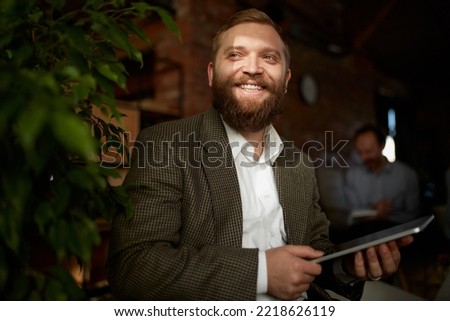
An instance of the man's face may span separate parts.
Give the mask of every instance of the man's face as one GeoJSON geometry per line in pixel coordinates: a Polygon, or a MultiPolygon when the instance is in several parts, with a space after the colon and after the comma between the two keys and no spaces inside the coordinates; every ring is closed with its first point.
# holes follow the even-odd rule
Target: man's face
{"type": "Polygon", "coordinates": [[[361,134],[356,138],[355,142],[355,146],[356,150],[360,157],[363,163],[371,170],[375,170],[379,167],[382,162],[383,157],[382,152],[384,145],[380,145],[376,138],[375,134],[371,132],[366,132],[361,134]]]}
{"type": "Polygon", "coordinates": [[[283,42],[277,33],[271,26],[252,23],[243,23],[235,26],[226,31],[222,36],[217,54],[214,63],[208,64],[209,85],[213,88],[214,107],[219,110],[227,123],[232,127],[240,131],[257,131],[262,129],[273,121],[281,112],[280,102],[285,93],[290,76],[290,71],[287,67],[284,52],[285,47],[283,42]]]}

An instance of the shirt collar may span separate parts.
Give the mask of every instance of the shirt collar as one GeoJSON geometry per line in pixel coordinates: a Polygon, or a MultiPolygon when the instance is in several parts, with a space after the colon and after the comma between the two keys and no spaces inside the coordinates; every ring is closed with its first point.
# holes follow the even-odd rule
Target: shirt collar
{"type": "Polygon", "coordinates": [[[383,173],[388,173],[392,171],[394,167],[394,162],[389,162],[391,161],[386,160],[386,162],[381,170],[382,171],[377,172],[373,171],[363,164],[362,163],[364,170],[365,168],[366,172],[373,174],[380,175],[383,173]]]}
{"type": "Polygon", "coordinates": [[[393,163],[387,160],[387,161],[382,171],[388,172],[392,171],[393,167],[393,163]]]}
{"type": "MultiPolygon", "coordinates": [[[[259,160],[259,162],[266,162],[268,159],[272,165],[281,153],[283,149],[284,145],[279,135],[273,125],[271,123],[266,127],[264,136],[265,138],[265,147],[263,156],[259,160]]],[[[232,150],[233,158],[235,159],[240,156],[246,154],[242,152],[243,148],[248,148],[247,146],[249,143],[238,131],[231,127],[222,119],[230,144],[232,150]]]]}

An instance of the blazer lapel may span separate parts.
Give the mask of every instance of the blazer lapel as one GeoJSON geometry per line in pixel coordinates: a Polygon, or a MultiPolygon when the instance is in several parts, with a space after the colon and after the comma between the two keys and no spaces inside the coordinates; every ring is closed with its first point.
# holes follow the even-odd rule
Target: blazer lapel
{"type": "Polygon", "coordinates": [[[215,228],[215,240],[217,244],[225,246],[242,247],[242,234],[243,222],[242,209],[239,184],[234,162],[225,129],[219,114],[214,109],[210,109],[205,115],[201,129],[200,136],[202,147],[202,165],[209,184],[209,188],[214,212],[215,228]]]}
{"type": "Polygon", "coordinates": [[[287,244],[302,244],[306,231],[308,215],[308,209],[305,191],[305,181],[304,174],[299,167],[300,158],[299,154],[294,154],[292,148],[286,147],[277,159],[274,165],[274,174],[276,182],[279,200],[283,210],[284,222],[287,239],[287,244]]]}

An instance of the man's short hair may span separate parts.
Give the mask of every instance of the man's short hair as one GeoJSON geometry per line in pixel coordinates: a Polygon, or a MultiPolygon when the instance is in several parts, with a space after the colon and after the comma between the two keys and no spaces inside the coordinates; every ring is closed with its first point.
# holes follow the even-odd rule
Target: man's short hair
{"type": "Polygon", "coordinates": [[[384,145],[385,144],[387,135],[385,131],[380,127],[376,125],[372,124],[365,124],[357,130],[356,131],[353,137],[353,141],[354,141],[361,135],[370,132],[372,132],[375,136],[377,140],[380,145],[384,145]]]}

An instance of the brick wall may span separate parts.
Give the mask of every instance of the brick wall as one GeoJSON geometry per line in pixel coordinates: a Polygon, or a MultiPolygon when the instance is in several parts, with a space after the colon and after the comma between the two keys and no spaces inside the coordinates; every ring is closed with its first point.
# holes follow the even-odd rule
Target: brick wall
{"type": "Polygon", "coordinates": [[[285,114],[280,121],[278,126],[282,134],[295,141],[299,147],[311,140],[325,144],[325,132],[332,132],[335,140],[347,139],[352,136],[353,131],[364,122],[374,121],[374,94],[377,81],[369,62],[360,57],[348,56],[341,58],[327,56],[314,49],[298,44],[291,44],[292,61],[291,65],[292,75],[285,101],[285,114]],[[317,102],[313,105],[309,106],[301,100],[298,89],[300,76],[304,73],[308,73],[314,76],[318,84],[319,96],[317,102]]]}
{"type": "MultiPolygon", "coordinates": [[[[375,121],[374,95],[378,86],[384,83],[383,77],[377,74],[370,62],[362,55],[349,55],[339,58],[330,56],[291,40],[292,63],[291,61],[292,78],[284,101],[285,113],[276,125],[282,135],[301,146],[306,142],[313,140],[324,144],[326,132],[333,132],[334,140],[349,139],[355,129],[363,123],[375,121]],[[319,81],[319,100],[314,106],[308,106],[303,103],[298,94],[298,79],[303,72],[309,72],[319,81]]],[[[215,33],[230,15],[240,9],[238,0],[218,1],[179,0],[173,2],[176,12],[175,19],[182,33],[181,43],[163,24],[155,23],[147,27],[156,54],[156,70],[163,70],[167,64],[178,65],[179,69],[158,73],[155,79],[155,100],[160,101],[168,113],[186,117],[208,109],[211,104],[211,93],[208,83],[206,70],[210,57],[210,46],[215,33]]]]}

